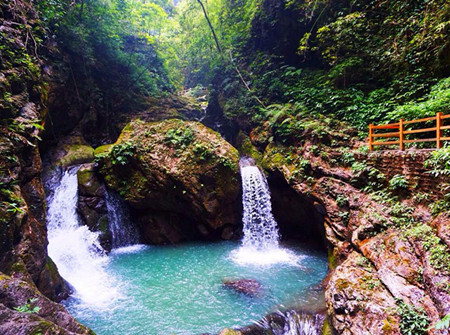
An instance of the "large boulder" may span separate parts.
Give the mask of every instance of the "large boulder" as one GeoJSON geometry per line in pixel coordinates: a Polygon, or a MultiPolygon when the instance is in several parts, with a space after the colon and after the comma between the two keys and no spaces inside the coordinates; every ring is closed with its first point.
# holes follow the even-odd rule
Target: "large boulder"
{"type": "Polygon", "coordinates": [[[91,330],[77,322],[62,305],[54,302],[44,296],[32,282],[26,281],[13,277],[7,276],[0,272],[0,285],[2,289],[0,292],[0,334],[69,334],[73,335],[77,334],[90,335],[94,334],[91,330]]]}
{"type": "Polygon", "coordinates": [[[238,162],[239,158],[238,152],[216,132],[197,122],[187,122],[173,119],[160,122],[145,123],[141,121],[134,121],[128,124],[115,144],[96,148],[95,154],[107,186],[117,191],[132,207],[132,214],[141,228],[144,240],[150,243],[175,243],[183,240],[199,238],[218,238],[224,230],[240,221],[240,186],[238,162]]]}

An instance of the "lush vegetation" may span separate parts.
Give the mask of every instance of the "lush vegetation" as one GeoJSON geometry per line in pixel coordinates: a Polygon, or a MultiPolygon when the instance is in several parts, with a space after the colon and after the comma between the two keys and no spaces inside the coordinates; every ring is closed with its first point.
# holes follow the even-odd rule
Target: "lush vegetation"
{"type": "MultiPolygon", "coordinates": [[[[438,112],[449,112],[450,100],[449,61],[450,45],[447,37],[449,29],[449,4],[444,0],[424,0],[411,2],[374,0],[354,1],[307,0],[303,1],[271,0],[242,1],[210,0],[206,1],[182,0],[175,6],[170,0],[78,0],[38,0],[39,24],[29,28],[37,54],[52,35],[65,54],[57,56],[52,50],[40,53],[52,61],[67,66],[63,59],[70,57],[69,68],[65,68],[67,100],[87,110],[94,109],[105,118],[115,114],[145,109],[151,96],[160,96],[183,88],[208,87],[211,97],[212,108],[220,109],[227,118],[237,121],[244,128],[253,127],[268,121],[275,125],[276,136],[285,142],[294,139],[300,130],[299,124],[305,115],[316,117],[321,114],[332,115],[365,131],[368,123],[395,121],[402,117],[408,119],[428,116],[438,112]],[[281,111],[289,117],[282,117],[283,125],[276,125],[281,111]]],[[[1,52],[7,62],[19,62],[28,68],[29,77],[38,77],[40,70],[33,61],[37,55],[19,50],[15,53],[1,52]]],[[[14,102],[6,89],[2,104],[6,108],[14,102]]],[[[1,48],[7,48],[11,41],[6,38],[1,48]]]]}
{"type": "MultiPolygon", "coordinates": [[[[177,8],[183,45],[178,48],[179,59],[183,61],[186,70],[185,84],[193,86],[198,84],[208,86],[221,97],[221,106],[226,116],[242,121],[245,117],[252,126],[261,118],[260,108],[266,105],[293,102],[302,106],[296,110],[313,115],[332,114],[364,130],[370,122],[396,121],[399,117],[412,118],[429,116],[439,111],[448,112],[450,91],[448,78],[449,62],[449,41],[445,38],[449,28],[449,5],[442,0],[406,2],[402,1],[341,1],[337,3],[325,0],[291,1],[235,1],[213,0],[204,3],[217,38],[218,46],[197,1],[185,1],[177,8]]],[[[295,127],[287,131],[296,132],[295,127]]]]}

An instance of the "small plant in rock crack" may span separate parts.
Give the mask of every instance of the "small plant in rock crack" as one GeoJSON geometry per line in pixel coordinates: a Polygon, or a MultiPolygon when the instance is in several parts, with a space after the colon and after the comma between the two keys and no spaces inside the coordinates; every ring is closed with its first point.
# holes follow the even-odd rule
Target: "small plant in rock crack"
{"type": "Polygon", "coordinates": [[[28,313],[30,314],[33,313],[37,313],[39,312],[41,308],[37,306],[32,306],[32,304],[36,302],[39,299],[35,298],[32,298],[34,299],[29,299],[28,302],[20,306],[16,307],[13,309],[19,312],[28,313]]]}
{"type": "Polygon", "coordinates": [[[428,317],[424,310],[420,308],[416,308],[413,306],[404,302],[400,299],[397,299],[396,303],[397,305],[397,311],[401,318],[400,325],[400,329],[402,334],[407,335],[418,335],[427,334],[429,323],[428,317]]]}
{"type": "Polygon", "coordinates": [[[405,176],[404,176],[400,174],[397,174],[393,176],[389,182],[389,185],[392,190],[404,190],[408,188],[408,182],[405,176]]]}
{"type": "Polygon", "coordinates": [[[126,165],[131,157],[133,156],[136,149],[136,145],[131,142],[123,142],[125,143],[120,143],[113,146],[110,151],[109,156],[111,157],[111,161],[113,165],[126,165]]]}
{"type": "Polygon", "coordinates": [[[336,198],[336,202],[339,207],[344,207],[342,206],[348,205],[349,199],[347,196],[343,195],[338,195],[336,198]]]}
{"type": "Polygon", "coordinates": [[[442,330],[447,329],[445,330],[450,330],[450,314],[446,314],[443,318],[435,323],[434,326],[429,328],[429,330],[433,329],[433,328],[437,330],[442,330]]]}

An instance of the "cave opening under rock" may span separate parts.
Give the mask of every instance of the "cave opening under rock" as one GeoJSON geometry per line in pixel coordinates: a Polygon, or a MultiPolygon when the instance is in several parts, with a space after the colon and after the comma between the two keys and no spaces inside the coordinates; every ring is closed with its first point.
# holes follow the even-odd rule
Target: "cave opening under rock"
{"type": "Polygon", "coordinates": [[[282,240],[294,240],[299,242],[306,243],[325,249],[326,245],[324,222],[326,215],[324,207],[311,196],[297,193],[286,181],[282,174],[278,172],[271,172],[267,178],[272,198],[272,208],[273,214],[278,224],[281,237],[282,240]]]}

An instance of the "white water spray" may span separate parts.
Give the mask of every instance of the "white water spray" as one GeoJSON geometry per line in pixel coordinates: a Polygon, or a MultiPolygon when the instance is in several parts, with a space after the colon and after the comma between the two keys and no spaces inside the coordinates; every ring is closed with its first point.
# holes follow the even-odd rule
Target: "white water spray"
{"type": "Polygon", "coordinates": [[[91,232],[86,226],[80,225],[76,211],[78,187],[77,178],[77,169],[65,171],[48,204],[48,237],[49,241],[48,250],[49,255],[56,264],[60,273],[74,288],[74,295],[81,303],[100,308],[110,304],[118,297],[118,291],[112,279],[107,273],[105,268],[108,263],[108,259],[98,240],[98,233],[91,232]]]}
{"type": "Polygon", "coordinates": [[[284,312],[278,311],[275,313],[285,322],[279,326],[276,322],[272,322],[271,318],[266,317],[255,323],[260,327],[273,333],[279,335],[317,335],[322,333],[322,328],[325,317],[320,314],[306,314],[293,310],[284,312]],[[274,325],[278,325],[277,326],[274,330],[274,325]]]}
{"type": "Polygon", "coordinates": [[[270,193],[266,178],[263,174],[250,158],[242,158],[240,164],[243,192],[243,231],[244,235],[242,247],[232,254],[233,260],[238,263],[243,264],[268,265],[279,263],[288,263],[295,266],[298,262],[298,257],[288,250],[279,247],[279,238],[278,227],[272,213],[272,209],[270,193]]]}
{"type": "Polygon", "coordinates": [[[249,166],[241,166],[241,174],[243,190],[243,233],[244,231],[243,245],[249,247],[254,247],[260,249],[264,249],[277,247],[279,237],[277,224],[272,214],[272,210],[270,194],[266,179],[257,166],[249,166]]]}

